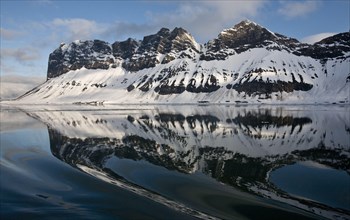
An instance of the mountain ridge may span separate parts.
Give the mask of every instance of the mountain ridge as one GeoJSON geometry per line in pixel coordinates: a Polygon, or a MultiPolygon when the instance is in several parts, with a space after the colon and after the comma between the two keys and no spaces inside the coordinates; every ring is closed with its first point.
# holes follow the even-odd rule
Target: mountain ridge
{"type": "Polygon", "coordinates": [[[129,38],[124,41],[118,41],[111,44],[100,40],[76,41],[69,44],[63,44],[50,54],[49,58],[46,88],[40,87],[20,98],[24,101],[35,96],[42,102],[89,102],[93,101],[119,103],[130,102],[163,103],[174,102],[178,103],[211,102],[219,103],[223,102],[230,103],[245,101],[257,103],[266,102],[279,102],[326,103],[333,99],[332,95],[337,96],[335,101],[341,103],[349,103],[349,90],[350,72],[348,67],[350,55],[350,33],[346,32],[329,37],[310,45],[277,33],[272,32],[252,21],[244,20],[231,28],[223,30],[218,37],[203,44],[198,44],[190,33],[179,27],[170,30],[164,27],[155,34],[146,36],[140,41],[129,38]],[[327,96],[321,101],[314,99],[323,94],[327,96]],[[329,92],[330,87],[337,87],[336,91],[329,92]],[[49,93],[52,95],[38,96],[38,92],[43,94],[49,93]],[[51,82],[58,80],[61,86],[51,82]],[[59,90],[59,92],[52,92],[54,87],[59,90]],[[68,95],[68,86],[72,93],[68,95]],[[77,85],[85,87],[76,89],[77,85]],[[112,91],[120,93],[111,95],[112,91]],[[94,77],[91,71],[95,71],[94,77]],[[76,97],[75,101],[71,96],[76,97]]]}

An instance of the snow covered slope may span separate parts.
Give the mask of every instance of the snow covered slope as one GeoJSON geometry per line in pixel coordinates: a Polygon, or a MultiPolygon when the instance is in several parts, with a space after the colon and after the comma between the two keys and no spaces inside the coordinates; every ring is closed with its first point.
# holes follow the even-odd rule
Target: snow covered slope
{"type": "Polygon", "coordinates": [[[217,38],[203,45],[198,44],[188,32],[180,28],[176,28],[172,31],[163,28],[156,34],[144,37],[143,41],[138,41],[131,39],[121,42],[109,43],[97,40],[91,41],[77,41],[70,44],[63,44],[50,55],[48,69],[48,79],[46,83],[29,92],[17,101],[24,103],[70,103],[83,102],[128,103],[242,103],[349,103],[350,85],[350,32],[342,33],[325,39],[312,45],[304,44],[294,39],[270,31],[251,21],[243,21],[233,27],[220,33],[217,38]]]}

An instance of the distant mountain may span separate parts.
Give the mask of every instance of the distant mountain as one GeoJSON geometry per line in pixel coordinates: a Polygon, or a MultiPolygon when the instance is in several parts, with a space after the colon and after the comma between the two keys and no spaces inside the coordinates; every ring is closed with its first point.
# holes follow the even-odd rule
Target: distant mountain
{"type": "Polygon", "coordinates": [[[14,99],[24,94],[28,91],[41,84],[45,82],[45,78],[43,77],[24,76],[14,75],[6,75],[4,76],[0,76],[0,100],[5,100],[14,99]]]}
{"type": "Polygon", "coordinates": [[[92,102],[103,103],[238,103],[349,103],[350,85],[350,32],[341,33],[322,40],[312,45],[302,43],[297,40],[271,31],[251,21],[245,20],[228,29],[221,32],[218,37],[204,44],[198,44],[192,36],[185,30],[181,28],[170,29],[163,28],[155,34],[146,36],[140,41],[129,39],[111,44],[100,40],[86,41],[76,41],[69,44],[61,44],[59,48],[50,54],[48,66],[47,82],[31,91],[18,100],[22,102],[61,103],[85,103],[92,102]]]}

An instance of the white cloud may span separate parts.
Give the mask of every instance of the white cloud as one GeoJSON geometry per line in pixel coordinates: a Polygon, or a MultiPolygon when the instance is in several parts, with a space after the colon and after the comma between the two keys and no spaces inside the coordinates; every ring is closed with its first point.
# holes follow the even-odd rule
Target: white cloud
{"type": "Polygon", "coordinates": [[[17,61],[22,63],[30,61],[32,61],[40,59],[40,55],[38,49],[30,47],[26,47],[22,48],[1,48],[1,52],[0,56],[1,60],[11,58],[17,61]]]}
{"type": "Polygon", "coordinates": [[[238,19],[242,17],[251,16],[255,16],[257,15],[259,10],[266,2],[267,1],[204,1],[203,4],[206,5],[213,7],[216,12],[219,12],[218,16],[220,16],[222,21],[226,22],[232,20],[238,19]]]}
{"type": "Polygon", "coordinates": [[[278,9],[278,13],[284,16],[288,19],[292,19],[297,17],[304,16],[318,9],[320,2],[312,0],[307,0],[309,1],[282,1],[281,4],[282,4],[280,8],[278,9]]]}
{"type": "Polygon", "coordinates": [[[104,25],[96,23],[95,21],[84,19],[79,18],[69,19],[64,19],[56,18],[58,19],[54,19],[50,24],[54,27],[52,27],[57,34],[59,34],[63,33],[63,38],[66,38],[67,41],[81,40],[85,40],[89,39],[94,36],[102,33],[106,30],[105,29],[104,25]]]}
{"type": "Polygon", "coordinates": [[[155,25],[151,24],[140,24],[128,22],[117,21],[109,25],[105,25],[106,29],[104,31],[101,35],[104,37],[109,37],[114,40],[112,41],[120,40],[124,40],[130,37],[133,38],[140,38],[147,34],[152,34],[156,32],[158,28],[155,25]]]}
{"type": "Polygon", "coordinates": [[[323,39],[334,35],[338,33],[327,32],[325,33],[321,33],[305,37],[302,39],[300,40],[305,43],[313,44],[323,39]]]}
{"type": "Polygon", "coordinates": [[[115,39],[119,39],[123,40],[129,37],[137,38],[141,38],[146,35],[153,34],[163,27],[169,28],[180,27],[184,28],[192,34],[199,42],[203,43],[215,37],[224,29],[232,26],[243,19],[258,16],[259,12],[268,1],[258,1],[181,1],[177,2],[173,10],[162,12],[147,12],[145,23],[141,24],[117,21],[110,25],[104,24],[105,29],[101,36],[113,37],[115,39]]]}
{"type": "Polygon", "coordinates": [[[4,76],[0,76],[0,99],[12,99],[24,94],[26,92],[44,82],[45,82],[46,78],[44,77],[27,76],[19,75],[8,75],[4,76]]]}
{"type": "Polygon", "coordinates": [[[197,41],[203,43],[217,36],[219,32],[226,28],[230,27],[237,23],[241,20],[247,18],[253,18],[259,15],[260,10],[268,2],[263,0],[257,1],[235,1],[182,1],[176,2],[173,10],[165,12],[148,12],[145,14],[146,18],[144,23],[136,23],[124,21],[116,21],[109,23],[100,23],[96,21],[82,18],[57,18],[47,22],[31,22],[23,27],[25,29],[30,27],[32,33],[34,30],[44,36],[39,42],[35,40],[32,43],[37,44],[50,45],[55,48],[59,43],[64,42],[69,43],[75,40],[82,40],[99,39],[113,42],[116,40],[124,40],[130,37],[139,39],[146,35],[153,34],[163,27],[171,28],[178,27],[182,27],[194,35],[197,41]]]}
{"type": "Polygon", "coordinates": [[[218,33],[224,29],[232,26],[241,20],[246,18],[250,18],[258,16],[259,12],[268,1],[193,1],[185,2],[180,2],[177,8],[170,12],[160,13],[155,13],[149,12],[148,16],[151,23],[158,28],[163,27],[167,27],[171,28],[178,26],[185,28],[194,35],[196,39],[203,42],[216,37],[218,33]]]}
{"type": "Polygon", "coordinates": [[[18,31],[2,28],[0,28],[0,35],[2,39],[8,40],[12,40],[22,35],[23,33],[18,31]]]}

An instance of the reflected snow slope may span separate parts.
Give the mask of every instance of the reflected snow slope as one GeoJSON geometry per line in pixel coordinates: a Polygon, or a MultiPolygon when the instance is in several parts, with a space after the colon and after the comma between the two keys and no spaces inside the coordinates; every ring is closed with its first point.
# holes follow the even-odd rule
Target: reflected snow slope
{"type": "MultiPolygon", "coordinates": [[[[317,196],[295,195],[269,179],[272,171],[304,161],[315,166],[326,167],[332,172],[345,171],[345,181],[349,181],[350,167],[349,163],[350,151],[350,120],[348,107],[300,106],[296,107],[288,106],[281,107],[273,106],[262,107],[256,106],[165,106],[133,106],[88,108],[83,111],[67,110],[28,111],[29,115],[45,123],[48,127],[51,151],[54,156],[72,166],[102,180],[162,204],[177,211],[201,218],[239,218],[257,219],[260,213],[269,216],[279,216],[285,218],[313,217],[304,211],[311,212],[323,217],[334,219],[349,219],[350,211],[348,206],[336,206],[337,202],[317,200],[317,196]],[[246,210],[256,210],[257,217],[253,214],[246,210]],[[290,205],[303,210],[293,209],[290,205]]],[[[345,193],[344,185],[337,184],[330,173],[328,191],[340,186],[345,193]]],[[[349,202],[349,195],[344,195],[341,201],[349,202]]]]}

